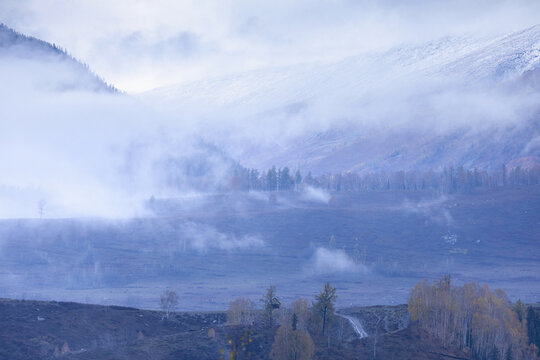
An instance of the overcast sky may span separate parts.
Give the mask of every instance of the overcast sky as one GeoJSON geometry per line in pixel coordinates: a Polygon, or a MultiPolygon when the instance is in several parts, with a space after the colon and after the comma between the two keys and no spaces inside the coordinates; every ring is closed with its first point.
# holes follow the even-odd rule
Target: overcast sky
{"type": "Polygon", "coordinates": [[[128,92],[135,93],[162,86],[256,69],[317,61],[331,61],[368,51],[378,51],[404,43],[416,43],[448,35],[494,36],[518,30],[540,23],[540,0],[437,1],[404,1],[302,0],[274,0],[270,1],[250,0],[184,0],[1,0],[0,5],[0,21],[19,31],[59,45],[84,62],[107,81],[128,92]]]}

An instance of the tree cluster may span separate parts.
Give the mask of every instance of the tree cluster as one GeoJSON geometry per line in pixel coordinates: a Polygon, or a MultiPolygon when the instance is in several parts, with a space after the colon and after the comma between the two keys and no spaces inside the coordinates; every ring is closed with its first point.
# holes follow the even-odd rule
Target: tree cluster
{"type": "Polygon", "coordinates": [[[463,349],[467,349],[475,359],[487,360],[496,359],[536,359],[536,350],[534,345],[529,345],[526,322],[526,318],[519,319],[518,314],[512,307],[505,293],[501,290],[491,291],[487,285],[481,287],[475,283],[469,283],[462,286],[451,286],[451,279],[447,276],[431,286],[426,280],[416,285],[411,292],[408,304],[411,320],[417,321],[420,326],[442,341],[445,346],[453,345],[463,349]]]}
{"type": "Polygon", "coordinates": [[[231,325],[232,332],[229,336],[228,346],[229,350],[222,349],[222,357],[227,353],[231,359],[241,359],[240,352],[248,354],[252,345],[251,337],[252,329],[247,332],[244,328],[253,329],[253,325],[262,325],[266,332],[275,328],[279,325],[275,334],[274,341],[271,349],[270,358],[274,360],[307,360],[313,357],[315,348],[312,335],[319,339],[326,335],[330,338],[328,327],[334,319],[334,306],[337,298],[336,289],[327,283],[322,291],[316,296],[310,307],[307,299],[299,299],[292,303],[290,307],[283,306],[277,295],[275,286],[269,287],[261,300],[262,310],[255,310],[253,301],[243,298],[239,298],[231,302],[227,314],[227,323],[231,325]],[[244,334],[241,338],[239,334],[244,334]]]}
{"type": "Polygon", "coordinates": [[[234,325],[252,325],[255,320],[255,312],[254,305],[251,300],[242,297],[234,300],[230,302],[229,308],[227,312],[227,323],[234,325]]]}
{"type": "Polygon", "coordinates": [[[270,355],[271,360],[309,360],[313,358],[315,348],[314,344],[308,332],[294,328],[292,325],[284,325],[280,326],[276,333],[270,355]]]}
{"type": "Polygon", "coordinates": [[[489,171],[476,169],[467,169],[462,166],[456,167],[446,167],[439,171],[430,170],[422,172],[413,170],[407,171],[385,172],[385,171],[360,174],[353,172],[332,174],[312,175],[310,171],[306,176],[302,176],[300,169],[293,172],[287,167],[277,169],[274,165],[268,172],[252,169],[237,168],[231,180],[231,188],[235,190],[255,191],[296,191],[308,186],[322,188],[332,191],[416,190],[434,190],[446,193],[465,192],[470,192],[476,189],[484,188],[510,187],[540,185],[540,167],[533,167],[528,169],[517,167],[508,169],[505,165],[499,171],[489,171]]]}
{"type": "Polygon", "coordinates": [[[301,173],[298,169],[294,175],[288,167],[276,169],[274,165],[272,168],[265,172],[254,169],[236,168],[231,181],[231,188],[235,190],[250,191],[292,191],[297,190],[302,181],[301,173]]]}
{"type": "Polygon", "coordinates": [[[309,325],[316,332],[321,331],[323,337],[328,330],[328,324],[333,320],[334,312],[334,305],[337,298],[336,289],[326,282],[323,290],[315,297],[310,310],[307,299],[299,299],[294,302],[286,314],[287,316],[282,317],[283,322],[276,333],[270,356],[272,360],[307,360],[312,358],[314,354],[314,343],[308,331],[309,325]]]}

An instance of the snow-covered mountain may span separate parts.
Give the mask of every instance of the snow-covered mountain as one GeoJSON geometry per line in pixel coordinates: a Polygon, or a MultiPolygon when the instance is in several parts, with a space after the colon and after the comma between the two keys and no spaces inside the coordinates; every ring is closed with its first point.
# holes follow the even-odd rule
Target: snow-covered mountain
{"type": "Polygon", "coordinates": [[[24,35],[0,23],[0,73],[2,78],[11,87],[23,90],[68,91],[72,90],[83,91],[113,92],[117,91],[113,86],[109,85],[90,70],[87,66],[71,56],[65,51],[54,45],[36,38],[24,35]]]}
{"type": "Polygon", "coordinates": [[[479,39],[467,37],[449,37],[418,46],[403,46],[381,53],[352,57],[332,64],[309,64],[259,71],[158,89],[139,95],[143,101],[177,111],[180,117],[199,118],[228,128],[227,138],[223,138],[224,129],[212,140],[226,149],[245,165],[258,168],[287,165],[317,172],[357,171],[437,168],[452,164],[470,167],[495,168],[512,161],[527,164],[540,163],[540,25],[499,38],[479,39]]]}
{"type": "Polygon", "coordinates": [[[459,75],[470,82],[477,81],[511,79],[537,68],[540,64],[540,24],[524,31],[493,39],[474,40],[470,38],[459,38],[449,37],[420,46],[395,48],[383,53],[348,58],[336,63],[328,64],[304,64],[291,67],[258,70],[237,75],[156,89],[142,94],[142,98],[168,104],[173,103],[179,106],[189,106],[199,102],[222,106],[241,106],[256,105],[260,111],[295,103],[319,96],[326,96],[337,90],[342,94],[355,98],[367,92],[371,93],[379,84],[389,81],[394,82],[414,76],[452,76],[459,75]]]}

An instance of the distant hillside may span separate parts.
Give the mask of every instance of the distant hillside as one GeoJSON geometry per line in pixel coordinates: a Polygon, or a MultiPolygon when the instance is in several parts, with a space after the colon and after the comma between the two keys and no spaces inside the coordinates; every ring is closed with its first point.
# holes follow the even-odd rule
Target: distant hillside
{"type": "Polygon", "coordinates": [[[490,171],[500,170],[504,163],[509,169],[518,166],[529,169],[540,166],[540,112],[532,118],[518,123],[489,127],[480,131],[474,131],[465,126],[442,133],[434,133],[428,129],[412,129],[392,128],[361,133],[346,128],[326,131],[311,135],[293,142],[282,149],[261,154],[261,161],[265,164],[285,164],[294,168],[299,167],[317,174],[347,172],[354,172],[358,173],[407,170],[427,171],[431,169],[440,170],[449,166],[462,166],[468,169],[478,168],[490,171]]]}
{"type": "Polygon", "coordinates": [[[9,77],[11,86],[22,86],[29,85],[29,90],[41,89],[61,91],[72,90],[77,90],[103,92],[114,92],[119,91],[91,71],[87,65],[82,63],[57,46],[33,37],[22,34],[0,23],[0,73],[4,73],[4,78],[9,77]]]}
{"type": "Polygon", "coordinates": [[[389,82],[398,86],[401,80],[410,80],[415,77],[422,78],[426,76],[458,75],[466,82],[471,84],[477,81],[488,81],[516,79],[538,68],[540,64],[540,25],[531,28],[495,39],[477,39],[453,37],[447,37],[421,45],[397,47],[385,52],[347,58],[335,63],[317,63],[247,72],[232,76],[202,80],[191,83],[165,87],[149,91],[142,95],[143,99],[156,101],[163,104],[174,103],[182,107],[207,102],[211,106],[221,106],[233,109],[241,108],[254,114],[261,114],[267,111],[282,111],[291,114],[302,112],[312,105],[314,100],[323,97],[345,97],[361,101],[363,95],[374,93],[383,84],[389,82]]]}
{"type": "Polygon", "coordinates": [[[355,172],[438,169],[450,165],[491,170],[506,164],[531,167],[540,164],[540,25],[519,32],[492,39],[476,39],[464,37],[447,37],[421,45],[398,47],[385,52],[348,58],[336,63],[304,65],[248,72],[232,76],[159,89],[140,95],[144,101],[180,111],[188,110],[204,118],[231,119],[230,124],[249,135],[236,142],[226,139],[216,139],[217,144],[234,153],[244,166],[265,169],[274,166],[286,166],[316,173],[351,171],[355,172]]]}

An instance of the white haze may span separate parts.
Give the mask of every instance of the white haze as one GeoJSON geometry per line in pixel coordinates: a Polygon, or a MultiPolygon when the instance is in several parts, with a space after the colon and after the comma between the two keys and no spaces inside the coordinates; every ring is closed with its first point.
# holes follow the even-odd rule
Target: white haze
{"type": "Polygon", "coordinates": [[[444,195],[439,196],[441,197],[430,200],[421,200],[416,202],[404,201],[401,206],[394,208],[394,210],[402,211],[415,214],[420,214],[432,221],[449,226],[453,224],[454,220],[449,211],[456,203],[444,195]]]}
{"type": "MultiPolygon", "coordinates": [[[[171,155],[186,156],[201,154],[199,140],[218,145],[240,163],[263,169],[267,164],[262,155],[290,146],[293,141],[333,128],[351,126],[363,133],[401,129],[441,133],[464,125],[474,130],[517,123],[537,109],[539,99],[536,92],[514,92],[484,84],[462,87],[462,79],[447,74],[431,73],[410,66],[401,59],[378,67],[373,64],[401,43],[421,45],[447,35],[468,35],[482,43],[502,33],[523,29],[540,21],[533,15],[540,13],[538,2],[516,1],[481,2],[474,6],[463,0],[454,7],[435,2],[415,1],[409,8],[391,1],[381,2],[324,1],[316,5],[309,1],[247,2],[198,2],[194,5],[169,1],[151,2],[131,1],[63,2],[53,1],[0,2],[0,19],[18,30],[59,44],[90,64],[91,68],[115,85],[134,92],[178,82],[196,81],[179,88],[166,88],[134,98],[128,95],[72,91],[68,85],[81,74],[70,68],[35,59],[0,58],[0,218],[101,216],[106,217],[128,217],[149,215],[144,203],[151,197],[171,197],[193,192],[189,186],[178,188],[168,186],[165,175],[155,166],[171,155]],[[339,75],[327,84],[325,73],[339,75]],[[344,68],[355,72],[338,73],[344,68]]],[[[219,156],[211,160],[210,188],[226,175],[226,167],[219,156]]],[[[327,203],[328,193],[308,188],[304,197],[327,203]]],[[[221,243],[222,248],[257,244],[253,239],[235,239],[221,243]]],[[[199,242],[201,250],[208,244],[199,242]]]]}
{"type": "Polygon", "coordinates": [[[253,235],[247,235],[240,237],[238,237],[232,234],[225,234],[208,225],[193,223],[186,223],[181,226],[181,233],[180,245],[184,251],[190,249],[191,249],[201,252],[205,252],[211,250],[221,250],[228,251],[262,247],[266,243],[260,237],[253,235]]]}
{"type": "Polygon", "coordinates": [[[0,21],[23,32],[60,45],[85,62],[108,81],[129,92],[139,92],[162,86],[253,70],[315,62],[331,62],[362,53],[384,50],[403,43],[419,44],[442,37],[474,34],[480,37],[499,35],[523,29],[539,23],[540,3],[534,0],[514,0],[446,1],[416,0],[405,2],[390,0],[324,0],[315,2],[307,0],[242,0],[238,1],[222,0],[179,1],[173,0],[98,0],[94,1],[82,0],[5,0],[0,3],[0,21]]]}
{"type": "Polygon", "coordinates": [[[310,186],[306,186],[303,190],[301,197],[305,200],[315,202],[326,204],[328,204],[329,200],[331,199],[331,195],[326,191],[322,189],[316,188],[310,186]]]}
{"type": "MultiPolygon", "coordinates": [[[[24,71],[33,70],[27,76],[42,80],[41,71],[51,70],[36,59],[29,68],[25,62],[20,63],[10,59],[1,59],[0,64],[0,74],[9,86],[0,87],[0,154],[0,218],[38,217],[38,202],[44,202],[43,217],[97,216],[114,217],[126,217],[147,215],[142,203],[152,196],[171,196],[155,166],[157,162],[173,153],[187,156],[194,151],[196,139],[187,137],[186,130],[172,132],[162,126],[166,119],[157,119],[156,113],[127,96],[85,91],[57,91],[58,81],[50,81],[51,88],[46,89],[29,87],[19,81],[24,71]]],[[[79,74],[61,66],[51,66],[61,78],[76,78],[79,74]]],[[[219,167],[215,167],[216,176],[221,177],[219,167]]]]}
{"type": "Polygon", "coordinates": [[[322,247],[316,248],[309,270],[315,273],[320,274],[343,273],[343,272],[350,273],[366,273],[369,271],[367,267],[361,264],[356,264],[350,256],[345,251],[337,249],[330,249],[322,247]]]}

